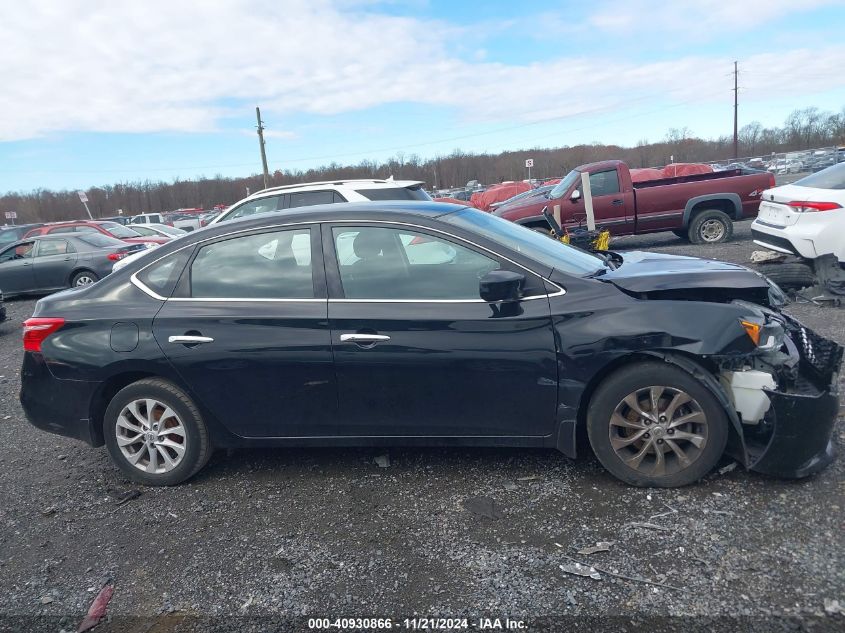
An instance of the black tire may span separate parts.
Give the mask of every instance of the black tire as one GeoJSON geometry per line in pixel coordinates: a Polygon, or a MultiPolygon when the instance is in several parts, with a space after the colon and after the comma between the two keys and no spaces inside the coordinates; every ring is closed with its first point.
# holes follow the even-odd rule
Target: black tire
{"type": "Polygon", "coordinates": [[[91,270],[81,270],[74,274],[70,282],[71,287],[89,285],[99,280],[99,276],[91,270]]]}
{"type": "Polygon", "coordinates": [[[770,279],[780,287],[786,289],[794,289],[796,290],[815,285],[817,282],[813,269],[810,265],[802,263],[771,263],[757,265],[757,270],[770,279]]]}
{"type": "MultiPolygon", "coordinates": [[[[108,451],[112,460],[124,474],[132,480],[148,486],[170,486],[184,482],[205,466],[212,453],[212,449],[207,428],[196,406],[184,392],[168,381],[156,378],[141,380],[131,384],[121,390],[113,397],[106,410],[103,423],[104,435],[108,451]],[[118,445],[118,418],[123,410],[135,400],[152,399],[173,410],[184,430],[184,453],[176,466],[169,471],[158,473],[144,471],[133,465],[123,453],[118,445]]],[[[169,439],[178,440],[178,436],[169,435],[169,439]]],[[[138,451],[146,450],[142,446],[138,451]]],[[[165,417],[160,414],[160,421],[165,417]]],[[[144,445],[144,439],[139,444],[144,445]]]]}
{"type": "MultiPolygon", "coordinates": [[[[604,467],[617,478],[631,485],[645,487],[677,487],[691,484],[706,475],[718,462],[724,451],[728,435],[728,420],[725,410],[708,388],[688,372],[668,363],[644,362],[627,366],[613,373],[602,382],[592,396],[587,413],[587,428],[590,444],[595,454],[604,467]],[[682,392],[692,398],[691,404],[678,406],[676,415],[686,415],[693,410],[704,417],[703,425],[691,423],[686,429],[696,428],[695,433],[705,437],[700,449],[687,440],[678,439],[685,426],[664,430],[665,421],[657,425],[643,421],[641,429],[646,432],[645,438],[652,438],[614,449],[611,438],[624,444],[630,438],[618,435],[619,425],[610,422],[619,407],[625,407],[624,400],[630,394],[646,390],[655,385],[664,390],[666,404],[671,401],[671,391],[682,392]],[[627,451],[638,455],[641,450],[645,454],[638,469],[626,463],[627,451]],[[662,459],[666,474],[653,474],[648,467],[657,467],[657,449],[663,452],[662,459]],[[683,465],[673,447],[679,447],[690,459],[689,465],[683,465]],[[647,442],[652,442],[651,448],[642,448],[647,442]],[[659,437],[656,426],[661,426],[659,437]]],[[[641,431],[633,428],[626,433],[635,434],[641,431]]]]}
{"type": "Polygon", "coordinates": [[[672,233],[676,235],[678,237],[684,240],[688,241],[689,237],[688,235],[688,231],[683,229],[674,229],[676,230],[672,230],[672,233]]]}
{"type": "Polygon", "coordinates": [[[733,222],[727,214],[719,210],[705,210],[696,214],[693,218],[689,226],[687,236],[690,242],[694,244],[703,244],[722,243],[730,240],[733,233],[733,222]]]}

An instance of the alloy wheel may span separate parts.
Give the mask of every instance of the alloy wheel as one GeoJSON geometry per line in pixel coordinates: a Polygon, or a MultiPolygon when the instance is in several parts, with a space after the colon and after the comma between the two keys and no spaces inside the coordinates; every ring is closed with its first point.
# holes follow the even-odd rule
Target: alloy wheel
{"type": "Polygon", "coordinates": [[[649,386],[630,393],[616,406],[610,420],[609,437],[611,445],[616,454],[626,466],[643,474],[663,476],[677,473],[689,467],[700,457],[708,439],[708,421],[699,403],[687,393],[679,389],[662,386],[649,386]]]}
{"type": "Polygon", "coordinates": [[[179,465],[185,455],[186,445],[186,434],[184,425],[175,411],[166,404],[155,399],[146,398],[131,401],[123,408],[116,421],[115,429],[117,445],[125,459],[137,469],[150,474],[158,474],[170,472],[179,465]]]}
{"type": "Polygon", "coordinates": [[[92,276],[83,274],[77,277],[75,282],[75,286],[84,286],[89,285],[94,283],[95,281],[92,276]]]}

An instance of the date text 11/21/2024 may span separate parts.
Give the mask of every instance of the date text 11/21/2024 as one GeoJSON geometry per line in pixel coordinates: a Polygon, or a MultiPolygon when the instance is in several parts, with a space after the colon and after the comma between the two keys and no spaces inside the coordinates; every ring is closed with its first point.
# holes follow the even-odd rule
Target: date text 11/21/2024
{"type": "Polygon", "coordinates": [[[394,628],[408,630],[466,630],[470,629],[479,630],[526,630],[528,625],[522,620],[496,617],[492,618],[483,617],[474,619],[466,618],[448,618],[419,617],[402,619],[380,618],[308,618],[308,628],[314,630],[389,630],[394,628]]]}

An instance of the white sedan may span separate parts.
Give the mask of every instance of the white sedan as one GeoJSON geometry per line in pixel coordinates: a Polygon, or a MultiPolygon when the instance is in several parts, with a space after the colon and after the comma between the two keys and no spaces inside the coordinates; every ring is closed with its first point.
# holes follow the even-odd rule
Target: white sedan
{"type": "Polygon", "coordinates": [[[829,254],[834,254],[841,263],[845,261],[845,163],[840,163],[801,179],[793,183],[768,190],[762,193],[758,216],[750,227],[754,243],[775,251],[796,255],[811,260],[829,254]]]}

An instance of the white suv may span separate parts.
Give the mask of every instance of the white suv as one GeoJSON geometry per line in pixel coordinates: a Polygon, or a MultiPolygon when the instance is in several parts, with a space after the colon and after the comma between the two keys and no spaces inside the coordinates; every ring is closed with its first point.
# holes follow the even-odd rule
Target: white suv
{"type": "Polygon", "coordinates": [[[431,200],[430,196],[422,189],[424,183],[420,181],[396,181],[391,178],[384,180],[341,180],[288,185],[270,188],[258,192],[233,205],[213,220],[212,224],[245,217],[259,213],[284,210],[313,205],[350,202],[397,200],[431,200]]]}

